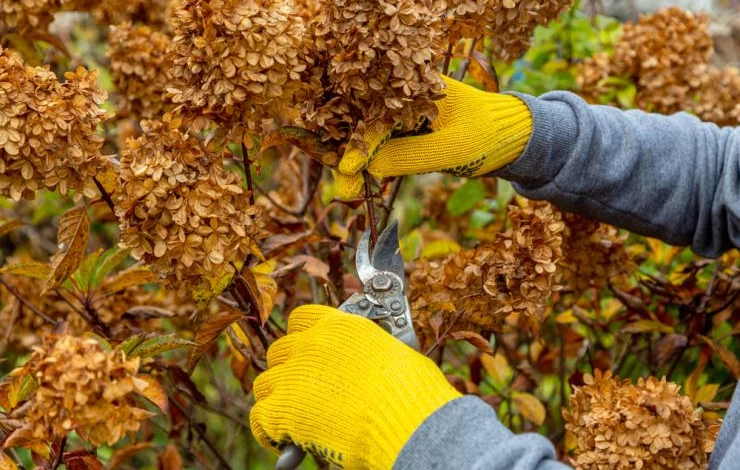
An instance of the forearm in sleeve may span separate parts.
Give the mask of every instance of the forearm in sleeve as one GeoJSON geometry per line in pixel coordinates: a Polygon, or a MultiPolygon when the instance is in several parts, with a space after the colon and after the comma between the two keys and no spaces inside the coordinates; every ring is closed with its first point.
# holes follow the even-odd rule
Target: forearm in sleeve
{"type": "Polygon", "coordinates": [[[499,422],[493,409],[479,398],[472,396],[465,396],[448,403],[425,420],[414,433],[401,451],[393,466],[393,470],[444,470],[448,469],[465,470],[568,470],[572,469],[557,460],[553,446],[545,437],[532,433],[516,435],[507,429],[499,422]]]}
{"type": "Polygon", "coordinates": [[[526,149],[518,159],[492,174],[511,180],[519,193],[533,199],[546,199],[562,209],[612,224],[639,234],[658,238],[675,245],[690,245],[695,252],[707,256],[717,256],[730,248],[740,246],[740,128],[721,128],[684,113],[666,116],[634,110],[624,111],[612,107],[591,105],[570,92],[552,92],[537,98],[526,95],[517,95],[527,103],[533,116],[533,131],[526,149]]]}

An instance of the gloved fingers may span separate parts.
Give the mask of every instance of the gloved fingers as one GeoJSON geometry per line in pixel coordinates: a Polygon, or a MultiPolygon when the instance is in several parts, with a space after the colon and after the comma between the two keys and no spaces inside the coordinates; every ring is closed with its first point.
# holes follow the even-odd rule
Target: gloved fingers
{"type": "Polygon", "coordinates": [[[336,196],[340,199],[352,199],[358,196],[362,191],[364,180],[362,173],[358,173],[351,175],[346,175],[338,171],[331,170],[336,182],[336,196]]]}
{"type": "Polygon", "coordinates": [[[344,314],[344,313],[332,307],[321,305],[311,304],[298,307],[290,314],[288,321],[287,330],[288,335],[298,332],[302,332],[315,325],[320,320],[328,315],[337,314],[344,314]]]}
{"type": "Polygon", "coordinates": [[[255,380],[253,385],[252,392],[257,403],[266,399],[271,395],[277,383],[277,381],[281,379],[280,375],[281,369],[280,367],[273,367],[259,374],[255,380]]]}
{"type": "Polygon", "coordinates": [[[301,338],[301,332],[295,332],[279,339],[270,346],[267,352],[267,358],[268,368],[274,368],[286,362],[295,352],[298,346],[298,342],[301,338]]]}
{"type": "Polygon", "coordinates": [[[249,416],[250,427],[252,434],[261,446],[278,452],[278,444],[284,440],[288,441],[288,436],[278,436],[269,434],[267,429],[273,429],[275,420],[271,411],[272,407],[270,404],[261,402],[254,405],[251,410],[249,416]]]}
{"type": "Polygon", "coordinates": [[[371,125],[363,132],[364,148],[351,142],[344,153],[337,168],[340,173],[347,175],[353,175],[358,173],[366,167],[368,162],[376,152],[390,137],[392,129],[384,128],[379,125],[371,125]]]}

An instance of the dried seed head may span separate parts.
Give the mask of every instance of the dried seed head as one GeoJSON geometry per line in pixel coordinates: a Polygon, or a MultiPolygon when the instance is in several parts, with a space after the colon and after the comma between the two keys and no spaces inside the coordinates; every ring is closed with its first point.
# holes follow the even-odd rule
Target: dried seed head
{"type": "MultiPolygon", "coordinates": [[[[706,17],[673,7],[640,18],[637,24],[627,23],[612,55],[601,53],[585,61],[578,74],[578,82],[583,96],[591,102],[601,102],[600,97],[614,92],[606,78],[611,77],[628,78],[636,88],[634,105],[639,108],[667,114],[683,111],[693,112],[703,119],[712,121],[720,125],[738,125],[740,121],[740,75],[736,68],[718,69],[708,64],[714,51],[706,17]]],[[[616,95],[610,104],[619,105],[616,95]]]]}
{"type": "Polygon", "coordinates": [[[414,1],[408,0],[394,0],[387,2],[376,2],[364,0],[321,0],[320,14],[311,26],[309,49],[304,54],[312,59],[306,82],[312,85],[301,106],[302,121],[305,126],[322,132],[326,138],[341,140],[354,134],[359,143],[365,126],[413,128],[421,117],[434,118],[437,112],[432,100],[440,97],[444,85],[435,68],[441,30],[439,15],[441,5],[435,0],[414,1]]]}
{"type": "Polygon", "coordinates": [[[593,376],[587,374],[584,378],[585,386],[575,388],[570,400],[570,409],[563,412],[566,423],[566,430],[576,436],[577,446],[572,462],[578,470],[586,470],[607,468],[619,470],[640,468],[693,470],[707,468],[707,449],[716,436],[706,430],[701,410],[694,407],[688,397],[679,394],[679,385],[652,377],[646,379],[640,378],[636,384],[612,377],[611,373],[597,370],[593,376]]]}
{"type": "Polygon", "coordinates": [[[100,149],[104,139],[96,133],[98,125],[103,122],[106,114],[100,106],[107,97],[107,93],[96,85],[97,71],[89,72],[83,68],[65,74],[66,82],[60,83],[54,74],[46,68],[24,66],[20,56],[10,51],[0,49],[0,194],[18,201],[21,197],[32,198],[38,189],[59,189],[63,195],[70,189],[81,190],[77,195],[95,196],[97,191],[91,178],[109,167],[110,162],[101,157],[100,149]]]}
{"type": "Polygon", "coordinates": [[[171,40],[165,33],[154,31],[148,26],[132,26],[130,22],[115,26],[111,26],[109,36],[109,48],[107,54],[110,60],[111,77],[120,93],[119,111],[125,111],[138,120],[143,118],[150,119],[161,115],[171,104],[165,94],[171,80],[169,73],[172,65],[166,56],[166,52],[171,40]]]}
{"type": "Polygon", "coordinates": [[[527,49],[536,26],[545,24],[554,19],[571,4],[571,0],[449,0],[444,28],[452,45],[461,38],[478,38],[484,36],[492,38],[490,44],[491,52],[497,57],[503,59],[512,59],[520,56],[527,49]]]}
{"type": "Polygon", "coordinates": [[[203,143],[179,130],[180,121],[166,114],[163,121],[142,121],[143,134],[139,138],[127,140],[127,148],[121,153],[121,173],[122,187],[117,208],[121,232],[121,247],[130,248],[133,258],[145,260],[165,284],[199,287],[208,280],[218,279],[232,271],[232,264],[241,262],[256,242],[263,237],[261,213],[258,207],[249,204],[248,196],[242,188],[240,178],[236,173],[224,170],[221,158],[210,154],[203,143]]]}
{"type": "Polygon", "coordinates": [[[444,324],[452,326],[452,330],[494,331],[498,328],[505,317],[514,312],[529,316],[534,315],[552,293],[560,288],[557,282],[558,264],[562,256],[561,245],[565,226],[558,211],[545,202],[523,201],[521,206],[512,206],[509,210],[510,229],[498,236],[494,242],[483,244],[472,250],[464,250],[449,256],[440,262],[420,260],[410,275],[409,297],[416,320],[423,331],[430,333],[429,319],[441,312],[444,324]]]}
{"type": "Polygon", "coordinates": [[[28,369],[38,384],[26,417],[31,426],[30,433],[33,438],[49,442],[67,435],[74,430],[93,445],[115,444],[125,433],[138,431],[142,420],[150,417],[151,413],[135,406],[131,395],[136,392],[136,376],[140,362],[138,358],[127,359],[121,351],[114,352],[103,350],[95,339],[62,336],[55,341],[36,348],[29,362],[28,369]]]}
{"type": "Polygon", "coordinates": [[[173,19],[174,37],[168,53],[175,66],[171,72],[176,84],[170,89],[174,103],[183,105],[183,111],[194,116],[206,117],[237,137],[246,131],[259,131],[289,99],[294,89],[300,85],[300,74],[305,71],[306,65],[297,53],[303,36],[303,21],[294,10],[290,0],[263,0],[257,1],[231,0],[184,0],[178,8],[173,19]]]}

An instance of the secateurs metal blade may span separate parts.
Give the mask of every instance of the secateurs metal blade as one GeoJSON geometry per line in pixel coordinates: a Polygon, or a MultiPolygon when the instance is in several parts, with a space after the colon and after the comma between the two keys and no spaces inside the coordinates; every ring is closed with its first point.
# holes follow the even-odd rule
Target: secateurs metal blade
{"type": "MultiPolygon", "coordinates": [[[[360,238],[355,255],[355,263],[358,277],[362,286],[362,291],[354,293],[337,308],[345,312],[362,316],[374,321],[395,337],[411,347],[418,350],[418,340],[413,329],[409,303],[406,294],[404,265],[400,250],[397,221],[393,221],[380,235],[372,254],[370,248],[370,231],[366,230],[360,238]]],[[[288,444],[283,450],[276,464],[276,470],[292,470],[298,467],[306,454],[301,448],[293,444],[288,444]]]]}

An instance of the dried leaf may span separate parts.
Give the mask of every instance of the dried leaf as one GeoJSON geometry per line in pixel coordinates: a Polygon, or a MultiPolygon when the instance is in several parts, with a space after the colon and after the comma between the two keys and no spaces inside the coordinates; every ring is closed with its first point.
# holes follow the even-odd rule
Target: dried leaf
{"type": "Polygon", "coordinates": [[[51,271],[43,290],[42,294],[55,288],[74,272],[75,272],[82,262],[89,236],[89,222],[87,214],[87,207],[83,205],[66,211],[60,218],[57,237],[58,245],[58,252],[50,259],[51,271]]]}
{"type": "Polygon", "coordinates": [[[129,356],[134,357],[150,357],[172,350],[188,346],[192,346],[194,343],[171,334],[172,335],[156,335],[142,341],[134,346],[129,352],[129,356]]]}
{"type": "Polygon", "coordinates": [[[176,446],[172,444],[168,444],[164,451],[159,455],[159,470],[183,470],[183,460],[176,446]]]}
{"type": "Polygon", "coordinates": [[[499,93],[499,88],[498,77],[494,66],[489,62],[487,57],[480,51],[473,51],[469,65],[469,73],[474,79],[483,85],[486,91],[494,93],[499,93]]]}
{"type": "Polygon", "coordinates": [[[16,229],[25,225],[25,223],[19,220],[8,220],[0,223],[0,237],[16,229]]]}
{"type": "Polygon", "coordinates": [[[513,371],[504,355],[500,353],[496,353],[495,355],[483,354],[480,357],[481,362],[485,371],[497,385],[504,386],[508,384],[513,374],[513,371]]]}
{"type": "Polygon", "coordinates": [[[266,258],[278,258],[287,251],[293,248],[299,248],[307,244],[323,240],[321,236],[311,231],[306,231],[289,235],[283,234],[279,234],[271,236],[261,245],[266,258]]]}
{"type": "Polygon", "coordinates": [[[0,451],[0,470],[17,470],[18,468],[16,464],[12,459],[12,458],[5,453],[0,451]]]}
{"type": "Polygon", "coordinates": [[[538,426],[542,425],[546,416],[546,411],[544,406],[540,400],[532,394],[524,392],[513,392],[512,399],[518,410],[521,415],[528,420],[538,426]]]}
{"type": "Polygon", "coordinates": [[[134,266],[117,274],[105,280],[101,286],[101,291],[110,294],[118,292],[128,288],[155,282],[156,280],[155,276],[148,266],[134,266]]]}
{"type": "Polygon", "coordinates": [[[726,347],[719,343],[705,336],[701,336],[701,339],[708,345],[709,345],[720,360],[729,370],[733,375],[736,380],[740,380],[740,361],[734,353],[726,347]]]}
{"type": "Polygon", "coordinates": [[[292,126],[285,126],[263,138],[261,145],[260,153],[274,146],[284,144],[290,144],[300,149],[319,162],[328,167],[335,168],[339,163],[340,158],[335,149],[321,141],[320,136],[315,133],[303,128],[292,126]]]}
{"type": "Polygon", "coordinates": [[[0,405],[7,410],[13,410],[16,406],[29,398],[34,393],[37,388],[37,381],[29,374],[19,374],[15,375],[11,375],[0,383],[0,405]]]}
{"type": "Polygon", "coordinates": [[[98,459],[96,455],[91,453],[83,449],[70,452],[65,452],[62,460],[63,462],[69,470],[105,470],[102,464],[98,459]]]}
{"type": "Polygon", "coordinates": [[[197,345],[190,350],[187,366],[187,370],[191,371],[195,368],[200,358],[211,346],[229,325],[243,316],[243,313],[235,309],[226,306],[224,310],[210,317],[197,327],[194,341],[197,345]]]}
{"type": "Polygon", "coordinates": [[[287,263],[302,263],[302,269],[310,275],[319,279],[329,284],[329,274],[330,268],[325,262],[315,257],[307,255],[297,255],[289,258],[284,258],[283,261],[287,263]]]}
{"type": "Polygon", "coordinates": [[[706,384],[699,389],[693,399],[694,406],[699,406],[704,403],[708,403],[712,401],[716,396],[718,392],[720,384],[706,384]]]}
{"type": "Polygon", "coordinates": [[[123,446],[115,451],[108,462],[108,467],[112,469],[120,468],[125,463],[132,457],[143,450],[147,450],[153,447],[153,443],[146,441],[135,443],[123,446]]]}
{"type": "Polygon", "coordinates": [[[50,269],[49,265],[45,263],[35,262],[24,262],[22,263],[18,263],[7,265],[1,268],[0,269],[0,273],[6,273],[12,275],[16,275],[28,277],[36,279],[45,280],[49,277],[50,269]]]}
{"type": "Polygon", "coordinates": [[[488,340],[487,340],[479,334],[471,331],[458,331],[450,333],[446,338],[454,340],[462,340],[466,341],[474,346],[481,352],[489,355],[493,355],[493,351],[488,340]]]}
{"type": "Polygon", "coordinates": [[[161,411],[166,412],[168,408],[168,398],[165,390],[158,380],[153,377],[153,376],[145,374],[138,374],[134,379],[135,387],[139,394],[146,398],[158,407],[161,411]]]}
{"type": "Polygon", "coordinates": [[[669,334],[673,334],[674,330],[673,328],[657,321],[651,320],[641,319],[624,326],[621,331],[625,333],[642,333],[659,332],[669,334]]]}

